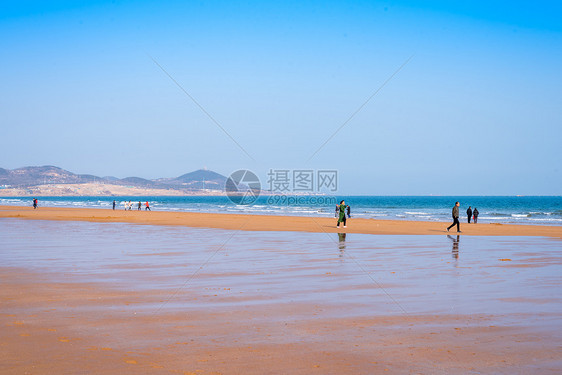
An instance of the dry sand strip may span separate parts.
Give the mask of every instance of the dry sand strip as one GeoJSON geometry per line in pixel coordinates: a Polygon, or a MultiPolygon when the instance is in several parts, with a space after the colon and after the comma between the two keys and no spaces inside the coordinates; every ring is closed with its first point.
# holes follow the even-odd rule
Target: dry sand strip
{"type": "MultiPolygon", "coordinates": [[[[234,230],[263,231],[288,231],[340,233],[338,232],[390,235],[436,235],[449,233],[445,229],[451,223],[441,222],[382,220],[353,218],[349,220],[347,228],[336,228],[336,218],[256,215],[202,213],[154,211],[134,211],[83,208],[61,208],[41,207],[35,210],[31,207],[7,206],[0,206],[0,218],[11,218],[45,220],[81,221],[100,222],[117,222],[152,225],[164,225],[214,228],[234,230]]],[[[462,235],[489,236],[540,236],[562,238],[562,226],[525,225],[503,224],[465,224],[461,224],[462,235]]],[[[449,234],[457,234],[454,227],[449,234]]]]}

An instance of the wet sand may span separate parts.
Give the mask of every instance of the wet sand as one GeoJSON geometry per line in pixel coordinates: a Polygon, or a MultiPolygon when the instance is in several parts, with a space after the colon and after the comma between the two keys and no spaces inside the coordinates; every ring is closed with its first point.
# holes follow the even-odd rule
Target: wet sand
{"type": "Polygon", "coordinates": [[[148,373],[165,374],[391,374],[420,373],[424,374],[525,373],[557,374],[562,370],[562,300],[560,296],[562,273],[562,243],[557,238],[531,237],[496,237],[418,236],[280,232],[249,232],[201,228],[62,221],[0,219],[0,302],[0,374],[148,373]]]}
{"type": "MultiPolygon", "coordinates": [[[[32,207],[0,206],[0,218],[14,218],[25,219],[102,222],[122,222],[139,224],[183,226],[255,231],[283,231],[336,233],[343,230],[347,233],[409,235],[433,235],[447,233],[446,228],[452,223],[440,222],[357,219],[351,218],[348,222],[349,226],[345,229],[336,229],[336,219],[309,217],[225,214],[145,211],[127,211],[120,209],[114,211],[105,209],[61,208],[41,207],[34,211],[32,207]]],[[[461,223],[462,235],[491,236],[545,236],[562,238],[562,226],[492,224],[488,223],[473,224],[461,223]]],[[[456,234],[456,228],[451,228],[451,234],[456,234]]]]}

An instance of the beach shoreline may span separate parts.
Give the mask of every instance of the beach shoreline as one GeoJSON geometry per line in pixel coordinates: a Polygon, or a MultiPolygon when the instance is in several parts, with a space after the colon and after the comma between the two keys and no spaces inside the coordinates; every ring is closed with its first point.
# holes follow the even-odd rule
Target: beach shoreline
{"type": "Polygon", "coordinates": [[[255,215],[240,214],[206,213],[134,210],[128,211],[121,209],[114,210],[91,208],[38,207],[35,211],[32,207],[10,206],[0,206],[0,218],[12,218],[34,220],[46,220],[79,221],[110,223],[127,223],[149,225],[156,225],[179,226],[251,231],[276,231],[330,233],[353,233],[391,235],[438,235],[447,234],[451,235],[486,236],[538,236],[562,238],[562,227],[558,226],[488,223],[471,224],[461,223],[461,233],[457,233],[453,228],[449,233],[446,229],[450,222],[411,221],[399,220],[386,220],[355,218],[349,219],[347,228],[336,228],[336,218],[301,216],[255,215]]]}

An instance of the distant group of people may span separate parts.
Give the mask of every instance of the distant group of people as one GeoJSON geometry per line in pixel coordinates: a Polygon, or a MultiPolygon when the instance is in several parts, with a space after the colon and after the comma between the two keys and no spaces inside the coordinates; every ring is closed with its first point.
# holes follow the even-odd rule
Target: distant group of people
{"type": "MultiPolygon", "coordinates": [[[[124,208],[126,210],[132,210],[134,204],[129,200],[128,202],[126,201],[123,202],[124,208]]],[[[150,206],[148,201],[146,201],[145,206],[145,211],[147,210],[151,211],[150,206]]],[[[140,200],[137,205],[137,210],[141,210],[142,208],[142,204],[140,200]]],[[[112,204],[113,210],[115,210],[116,206],[116,201],[114,200],[112,204]]]]}
{"type": "MultiPolygon", "coordinates": [[[[458,200],[452,210],[452,214],[453,222],[447,229],[448,232],[452,227],[456,225],[457,227],[457,232],[461,233],[460,227],[459,216],[459,211],[460,203],[459,204],[458,200]]],[[[470,205],[467,211],[467,220],[470,225],[471,221],[471,217],[476,225],[479,213],[479,212],[477,208],[473,208],[475,209],[473,211],[470,205]]]]}
{"type": "Polygon", "coordinates": [[[476,225],[479,213],[479,212],[477,208],[474,208],[474,210],[471,209],[471,206],[468,207],[467,212],[468,223],[471,223],[471,218],[472,218],[474,223],[475,223],[476,225]]]}
{"type": "MultiPolygon", "coordinates": [[[[125,201],[123,202],[125,210],[132,210],[133,206],[133,204],[130,200],[127,202],[125,201]]],[[[32,202],[33,202],[33,209],[37,209],[38,205],[38,201],[35,197],[32,202]]],[[[146,201],[144,205],[145,207],[145,211],[147,210],[151,211],[150,205],[148,201],[146,201]]],[[[140,200],[137,205],[137,210],[141,210],[142,208],[142,204],[140,200]]],[[[116,208],[116,202],[115,199],[112,203],[112,207],[114,211],[116,208]]]]}

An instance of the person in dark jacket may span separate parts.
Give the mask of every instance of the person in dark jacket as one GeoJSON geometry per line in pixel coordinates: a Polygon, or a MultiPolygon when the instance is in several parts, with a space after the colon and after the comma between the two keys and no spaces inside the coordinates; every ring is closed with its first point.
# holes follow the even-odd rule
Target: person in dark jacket
{"type": "Polygon", "coordinates": [[[455,205],[452,210],[453,223],[447,228],[447,231],[455,225],[457,225],[457,232],[461,233],[460,229],[459,214],[459,209],[460,203],[457,201],[455,204],[455,205]]]}
{"type": "Polygon", "coordinates": [[[473,212],[474,223],[476,224],[477,222],[477,220],[479,213],[476,207],[473,212]]]}
{"type": "Polygon", "coordinates": [[[471,206],[469,206],[468,210],[467,208],[467,213],[468,223],[472,222],[471,221],[472,216],[473,212],[471,208],[471,206]]]}

